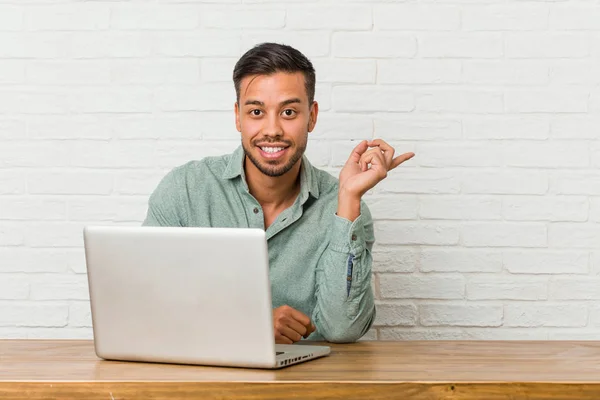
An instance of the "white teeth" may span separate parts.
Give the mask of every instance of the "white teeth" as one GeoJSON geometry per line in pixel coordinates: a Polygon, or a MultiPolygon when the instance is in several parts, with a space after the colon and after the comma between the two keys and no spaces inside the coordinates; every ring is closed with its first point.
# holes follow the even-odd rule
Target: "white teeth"
{"type": "Polygon", "coordinates": [[[283,147],[261,147],[262,150],[267,153],[275,153],[280,151],[284,149],[283,147]]]}

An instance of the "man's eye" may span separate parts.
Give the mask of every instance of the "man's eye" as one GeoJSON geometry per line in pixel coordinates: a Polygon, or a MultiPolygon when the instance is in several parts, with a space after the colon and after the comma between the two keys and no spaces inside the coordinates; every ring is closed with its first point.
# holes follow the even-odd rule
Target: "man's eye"
{"type": "Polygon", "coordinates": [[[286,109],[285,111],[284,109],[284,115],[290,117],[288,116],[293,116],[295,113],[295,111],[290,109],[286,109]]]}
{"type": "Polygon", "coordinates": [[[255,116],[260,116],[261,114],[261,110],[255,109],[251,111],[251,114],[255,116]]]}

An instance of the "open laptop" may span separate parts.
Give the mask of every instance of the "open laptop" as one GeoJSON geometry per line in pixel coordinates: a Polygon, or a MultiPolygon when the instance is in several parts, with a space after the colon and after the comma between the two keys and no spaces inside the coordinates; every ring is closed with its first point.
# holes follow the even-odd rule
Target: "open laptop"
{"type": "Polygon", "coordinates": [[[111,227],[89,226],[84,229],[84,241],[91,305],[95,350],[98,357],[111,360],[137,361],[260,368],[279,368],[327,355],[331,352],[329,346],[293,345],[275,345],[274,338],[266,233],[260,229],[222,228],[137,227],[111,227]]]}

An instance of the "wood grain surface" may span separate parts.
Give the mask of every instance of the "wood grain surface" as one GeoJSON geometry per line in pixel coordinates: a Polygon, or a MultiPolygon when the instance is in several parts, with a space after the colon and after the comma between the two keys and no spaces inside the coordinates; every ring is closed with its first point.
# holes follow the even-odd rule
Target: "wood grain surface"
{"type": "Polygon", "coordinates": [[[442,341],[366,342],[333,346],[330,356],[279,370],[268,370],[105,361],[97,358],[90,341],[0,340],[0,399],[59,399],[76,398],[113,400],[138,398],[267,399],[353,399],[600,399],[600,342],[519,341],[442,341]]]}

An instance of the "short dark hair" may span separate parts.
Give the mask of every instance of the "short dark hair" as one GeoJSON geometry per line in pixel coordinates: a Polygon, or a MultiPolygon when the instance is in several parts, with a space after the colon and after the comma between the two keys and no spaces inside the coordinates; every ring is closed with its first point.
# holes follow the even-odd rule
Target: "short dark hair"
{"type": "Polygon", "coordinates": [[[305,87],[310,106],[314,100],[316,79],[313,64],[300,51],[288,45],[273,43],[263,43],[255,46],[249,50],[239,59],[234,68],[233,77],[237,100],[239,103],[241,81],[246,77],[252,75],[269,75],[279,72],[287,72],[289,73],[302,72],[305,79],[305,87]]]}

